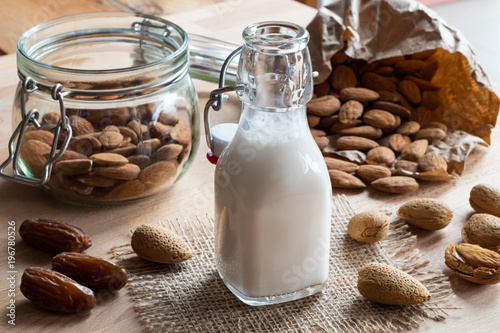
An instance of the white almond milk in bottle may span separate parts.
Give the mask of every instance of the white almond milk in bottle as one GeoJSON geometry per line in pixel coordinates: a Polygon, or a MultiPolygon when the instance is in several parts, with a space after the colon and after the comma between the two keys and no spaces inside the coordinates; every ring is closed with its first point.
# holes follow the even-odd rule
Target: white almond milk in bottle
{"type": "Polygon", "coordinates": [[[215,175],[215,231],[217,267],[220,275],[229,289],[244,302],[251,305],[262,305],[279,303],[298,299],[315,293],[323,289],[328,278],[331,208],[331,187],[325,162],[308,128],[305,106],[312,96],[312,71],[307,45],[309,37],[305,29],[297,25],[285,22],[264,22],[251,25],[243,31],[244,42],[239,63],[237,82],[244,88],[237,93],[243,105],[240,121],[235,136],[218,159],[215,175]]]}

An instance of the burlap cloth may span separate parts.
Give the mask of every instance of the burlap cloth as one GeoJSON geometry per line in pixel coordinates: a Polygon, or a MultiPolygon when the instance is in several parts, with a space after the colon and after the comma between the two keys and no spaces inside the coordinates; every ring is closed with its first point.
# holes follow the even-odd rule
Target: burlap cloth
{"type": "Polygon", "coordinates": [[[227,289],[216,271],[214,254],[213,220],[209,217],[192,221],[169,221],[164,224],[187,239],[196,256],[184,263],[173,265],[154,264],[141,259],[132,253],[129,245],[112,248],[113,258],[130,272],[127,287],[135,302],[134,307],[146,332],[382,332],[407,330],[418,327],[424,318],[441,321],[447,316],[442,307],[452,292],[447,277],[440,272],[426,270],[427,263],[416,248],[416,237],[411,235],[405,222],[398,220],[392,222],[388,236],[381,242],[373,244],[360,243],[350,238],[346,232],[349,219],[354,213],[345,196],[335,197],[332,220],[330,271],[327,286],[321,293],[293,302],[263,307],[252,307],[241,302],[227,289]],[[361,296],[356,288],[358,268],[372,261],[388,263],[405,271],[420,280],[430,290],[433,300],[423,304],[410,306],[389,306],[372,303],[361,296]]]}

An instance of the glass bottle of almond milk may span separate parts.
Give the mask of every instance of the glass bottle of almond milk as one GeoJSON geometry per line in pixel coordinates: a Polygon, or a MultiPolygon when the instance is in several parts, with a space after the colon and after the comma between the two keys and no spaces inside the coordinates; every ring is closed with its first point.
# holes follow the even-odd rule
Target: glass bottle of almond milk
{"type": "Polygon", "coordinates": [[[302,27],[288,22],[263,22],[248,26],[243,33],[244,40],[237,74],[238,96],[243,104],[241,118],[234,137],[218,159],[215,175],[215,231],[217,268],[225,284],[242,301],[251,305],[262,305],[279,303],[297,299],[322,291],[328,278],[331,210],[331,187],[325,162],[309,130],[306,115],[306,103],[312,98],[313,74],[307,45],[309,38],[308,32],[302,27]]]}

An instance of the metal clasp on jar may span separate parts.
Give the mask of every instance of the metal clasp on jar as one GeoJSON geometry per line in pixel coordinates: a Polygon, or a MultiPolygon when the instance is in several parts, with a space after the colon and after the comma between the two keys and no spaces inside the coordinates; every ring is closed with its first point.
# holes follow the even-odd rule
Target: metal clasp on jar
{"type": "Polygon", "coordinates": [[[16,128],[9,141],[9,157],[4,161],[0,167],[0,177],[31,186],[40,186],[46,184],[49,180],[53,164],[64,154],[72,136],[72,131],[69,119],[66,115],[64,100],[63,86],[59,83],[51,87],[39,83],[30,77],[25,77],[22,83],[21,106],[22,120],[16,128]],[[29,126],[35,126],[38,130],[41,126],[38,121],[39,111],[34,108],[26,113],[26,103],[29,95],[40,88],[51,92],[52,100],[58,100],[61,116],[56,126],[50,130],[54,135],[50,152],[48,159],[44,165],[42,174],[40,178],[30,177],[24,175],[20,169],[18,160],[26,131],[29,126]],[[65,132],[65,138],[58,152],[56,152],[58,142],[61,131],[65,132]],[[5,169],[12,162],[13,175],[7,174],[5,169]]]}

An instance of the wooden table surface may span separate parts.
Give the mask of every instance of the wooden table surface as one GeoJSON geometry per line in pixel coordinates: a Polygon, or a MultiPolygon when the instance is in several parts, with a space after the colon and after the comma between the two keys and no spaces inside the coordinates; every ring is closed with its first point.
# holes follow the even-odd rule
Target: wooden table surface
{"type": "MultiPolygon", "coordinates": [[[[204,157],[207,147],[202,139],[195,161],[190,170],[174,187],[164,193],[127,206],[100,208],[87,208],[68,205],[54,199],[43,191],[0,179],[0,238],[3,250],[0,254],[0,298],[1,312],[0,331],[39,332],[138,332],[142,328],[134,313],[132,299],[124,289],[111,298],[103,299],[90,314],[85,316],[68,316],[49,313],[34,307],[16,288],[16,327],[7,325],[6,308],[8,304],[7,263],[6,242],[8,221],[15,221],[17,229],[24,219],[36,217],[56,218],[81,227],[92,236],[93,246],[85,252],[92,255],[108,257],[108,250],[113,246],[127,243],[131,237],[129,230],[143,223],[154,223],[175,218],[192,219],[197,215],[213,214],[213,177],[214,167],[204,157]]],[[[449,277],[455,296],[449,306],[461,308],[446,310],[449,315],[444,322],[424,321],[416,332],[496,332],[500,326],[500,285],[483,286],[470,283],[455,276],[444,265],[444,249],[448,244],[461,242],[460,229],[472,211],[468,202],[469,191],[474,184],[481,183],[500,184],[500,130],[494,128],[491,148],[476,148],[467,161],[465,172],[461,178],[449,182],[423,184],[417,192],[405,195],[388,195],[369,189],[365,191],[340,191],[334,190],[334,194],[345,193],[355,210],[384,209],[395,211],[402,202],[414,197],[435,197],[446,201],[454,211],[453,222],[444,230],[432,232],[410,229],[417,236],[419,248],[431,262],[430,268],[444,271],[449,277]]],[[[227,3],[218,3],[191,11],[174,14],[167,17],[190,32],[239,41],[241,32],[247,24],[257,21],[274,19],[287,20],[306,25],[315,14],[315,10],[288,0],[276,0],[271,2],[263,0],[248,2],[234,0],[227,3]]],[[[12,101],[17,83],[15,54],[0,56],[0,161],[7,157],[7,142],[11,132],[11,115],[12,101]]],[[[27,246],[17,235],[16,247],[16,282],[18,286],[24,268],[31,266],[50,267],[51,256],[27,246]]],[[[238,103],[228,103],[224,111],[217,114],[215,122],[238,119],[238,103]]],[[[210,91],[215,88],[214,84],[197,81],[195,84],[202,108],[210,91]]]]}

